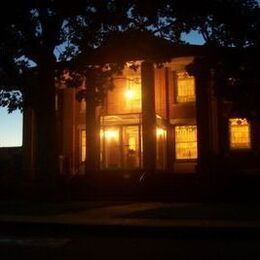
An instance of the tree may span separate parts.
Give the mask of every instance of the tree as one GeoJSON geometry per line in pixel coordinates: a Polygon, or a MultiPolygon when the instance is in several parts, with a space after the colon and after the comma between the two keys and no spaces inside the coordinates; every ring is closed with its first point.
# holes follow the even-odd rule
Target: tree
{"type": "Polygon", "coordinates": [[[251,118],[260,116],[260,110],[258,105],[258,101],[260,97],[259,88],[260,76],[258,62],[259,62],[260,34],[260,7],[258,2],[254,0],[217,0],[209,1],[203,0],[190,2],[178,0],[166,0],[163,7],[159,13],[161,17],[165,22],[162,28],[162,32],[169,36],[174,35],[178,35],[178,32],[187,32],[194,30],[202,35],[208,48],[205,48],[205,55],[196,59],[192,65],[188,69],[195,76],[199,77],[202,72],[206,78],[210,73],[215,83],[214,88],[215,95],[233,103],[233,112],[251,118]]]}
{"type": "Polygon", "coordinates": [[[175,40],[174,35],[179,35],[184,32],[196,31],[202,35],[207,45],[226,47],[241,47],[256,46],[259,41],[259,5],[257,1],[253,0],[214,0],[210,1],[204,0],[195,1],[171,0],[163,0],[164,4],[160,10],[158,10],[157,15],[162,22],[161,30],[166,36],[170,36],[169,40],[175,40]]]}
{"type": "Polygon", "coordinates": [[[214,82],[213,87],[214,93],[217,98],[231,103],[230,112],[236,114],[240,117],[245,117],[251,119],[260,119],[260,109],[259,105],[260,93],[259,86],[260,80],[259,67],[258,65],[260,56],[259,55],[259,49],[255,48],[236,49],[216,48],[211,50],[203,57],[196,58],[192,64],[187,67],[189,73],[198,77],[207,77],[214,82]]]}
{"type": "Polygon", "coordinates": [[[107,32],[116,28],[116,21],[124,19],[122,10],[117,1],[100,1],[82,0],[72,4],[59,0],[33,1],[34,0],[10,1],[1,10],[1,35],[4,36],[0,46],[1,64],[1,68],[0,72],[1,80],[0,104],[8,107],[10,111],[16,108],[31,105],[35,113],[36,123],[36,173],[41,176],[53,175],[58,170],[56,138],[55,95],[55,81],[57,71],[62,71],[62,64],[59,59],[69,60],[80,52],[83,45],[86,52],[98,46],[107,32]],[[117,12],[117,16],[113,16],[112,22],[108,20],[112,16],[112,12],[117,12]],[[58,58],[54,52],[58,50],[62,50],[58,58]],[[35,65],[34,69],[27,68],[33,63],[35,65]],[[22,91],[22,96],[19,96],[17,90],[22,91]]]}

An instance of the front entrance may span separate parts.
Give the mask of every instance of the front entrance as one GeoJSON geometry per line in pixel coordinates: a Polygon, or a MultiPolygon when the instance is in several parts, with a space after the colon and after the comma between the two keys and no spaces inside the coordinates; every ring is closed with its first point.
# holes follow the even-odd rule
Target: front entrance
{"type": "Polygon", "coordinates": [[[101,128],[101,165],[103,169],[136,169],[141,167],[141,146],[140,125],[128,125],[126,126],[107,126],[101,128]]]}

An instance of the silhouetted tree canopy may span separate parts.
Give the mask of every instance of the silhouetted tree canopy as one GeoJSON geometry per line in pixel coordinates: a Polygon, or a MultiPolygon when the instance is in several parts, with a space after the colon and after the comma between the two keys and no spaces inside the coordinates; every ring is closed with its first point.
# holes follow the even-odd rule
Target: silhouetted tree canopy
{"type": "MultiPolygon", "coordinates": [[[[169,40],[174,43],[184,43],[181,37],[182,33],[187,33],[193,30],[197,31],[204,37],[206,45],[215,46],[244,48],[249,47],[259,48],[260,15],[259,4],[254,0],[216,0],[208,1],[204,0],[194,1],[173,0],[149,1],[124,0],[104,1],[82,0],[72,4],[59,0],[36,1],[30,0],[19,1],[11,0],[0,10],[0,31],[2,40],[0,47],[0,72],[1,84],[0,105],[8,106],[10,110],[21,107],[20,103],[22,99],[18,93],[7,96],[4,91],[20,89],[24,91],[25,86],[31,85],[31,79],[26,83],[27,78],[26,72],[29,65],[35,65],[39,68],[41,63],[46,63],[46,59],[53,64],[58,61],[71,59],[80,55],[84,60],[77,59],[80,65],[88,63],[86,59],[93,50],[101,46],[108,35],[112,38],[117,38],[110,45],[111,49],[107,48],[107,54],[117,47],[115,44],[126,43],[129,38],[131,43],[138,45],[142,38],[140,32],[150,32],[159,37],[169,40]],[[132,39],[136,37],[136,43],[132,39]]],[[[146,48],[145,44],[140,48],[146,48]]],[[[131,46],[136,50],[137,46],[131,46]]],[[[148,46],[150,41],[146,41],[148,46]]]]}
{"type": "Polygon", "coordinates": [[[76,1],[72,4],[59,0],[48,0],[44,1],[26,0],[17,1],[11,0],[0,9],[0,31],[2,38],[0,45],[0,105],[8,107],[10,111],[23,106],[32,107],[35,113],[36,123],[36,170],[42,175],[52,174],[57,171],[57,163],[55,99],[57,72],[62,71],[61,60],[66,61],[73,58],[80,52],[86,52],[100,45],[101,41],[109,31],[115,30],[120,24],[122,27],[125,22],[126,11],[120,1],[100,1],[84,0],[76,1]],[[43,171],[48,164],[48,173],[43,171]],[[20,96],[18,90],[22,91],[22,96],[20,96]]]}
{"type": "Polygon", "coordinates": [[[136,7],[134,14],[135,20],[138,20],[138,16],[143,22],[143,27],[154,23],[154,30],[160,35],[173,42],[180,41],[181,35],[184,32],[188,33],[192,30],[198,31],[203,37],[206,43],[212,45],[217,46],[234,47],[232,46],[240,47],[255,46],[259,44],[259,31],[260,27],[259,20],[259,5],[257,1],[253,0],[213,0],[209,1],[205,0],[190,1],[180,0],[169,0],[153,1],[156,3],[150,3],[150,1],[145,0],[143,1],[135,1],[136,7]]]}
{"type": "Polygon", "coordinates": [[[188,66],[188,71],[197,77],[203,77],[209,80],[213,80],[214,93],[216,97],[231,104],[232,102],[231,110],[230,112],[238,116],[245,117],[252,119],[260,118],[260,108],[259,104],[260,92],[259,86],[260,82],[259,59],[260,57],[258,48],[235,48],[231,49],[223,48],[218,48],[210,50],[210,55],[196,58],[192,64],[188,66]]]}

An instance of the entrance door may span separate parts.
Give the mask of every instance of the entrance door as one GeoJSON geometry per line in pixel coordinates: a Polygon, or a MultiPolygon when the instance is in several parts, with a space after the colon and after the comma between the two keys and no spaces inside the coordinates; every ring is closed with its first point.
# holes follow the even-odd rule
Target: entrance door
{"type": "Polygon", "coordinates": [[[104,162],[104,167],[107,168],[115,169],[117,168],[121,168],[121,149],[120,145],[121,141],[120,142],[121,137],[120,132],[120,128],[118,127],[106,127],[102,130],[101,134],[101,138],[102,138],[101,142],[103,147],[104,162]]]}
{"type": "Polygon", "coordinates": [[[140,167],[140,135],[139,126],[134,125],[132,126],[122,126],[104,127],[101,131],[101,160],[103,168],[114,169],[134,169],[140,167]]]}

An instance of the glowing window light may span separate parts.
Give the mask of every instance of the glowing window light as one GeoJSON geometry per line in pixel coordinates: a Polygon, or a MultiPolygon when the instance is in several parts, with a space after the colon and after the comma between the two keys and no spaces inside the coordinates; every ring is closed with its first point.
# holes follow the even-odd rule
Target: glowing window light
{"type": "Polygon", "coordinates": [[[156,128],[156,134],[157,138],[158,138],[162,137],[166,135],[166,130],[162,128],[156,128]]]}
{"type": "Polygon", "coordinates": [[[187,126],[189,125],[185,126],[176,126],[175,129],[175,147],[176,159],[197,159],[197,127],[194,125],[187,126]]]}
{"type": "Polygon", "coordinates": [[[128,100],[134,101],[136,100],[140,100],[141,96],[141,81],[140,77],[129,77],[131,78],[127,78],[127,87],[125,92],[125,96],[127,99],[128,100]]]}
{"type": "Polygon", "coordinates": [[[134,136],[130,136],[128,140],[129,149],[135,151],[136,151],[137,146],[136,141],[136,137],[134,136]]]}
{"type": "Polygon", "coordinates": [[[230,120],[229,118],[229,122],[230,142],[230,148],[233,149],[247,149],[251,148],[250,128],[250,125],[247,119],[237,118],[231,118],[230,120]]]}
{"type": "Polygon", "coordinates": [[[195,79],[193,76],[189,76],[187,72],[181,72],[177,73],[177,98],[176,98],[178,103],[194,102],[196,98],[195,95],[195,79]]]}
{"type": "Polygon", "coordinates": [[[83,163],[86,159],[86,130],[82,130],[81,133],[81,160],[83,163]]]}
{"type": "Polygon", "coordinates": [[[129,99],[134,99],[135,95],[135,94],[132,88],[128,88],[125,93],[126,98],[129,99]]]}
{"type": "Polygon", "coordinates": [[[112,129],[101,130],[100,134],[102,138],[102,136],[104,136],[106,140],[118,140],[119,138],[119,133],[118,129],[114,129],[110,128],[112,129]]]}

